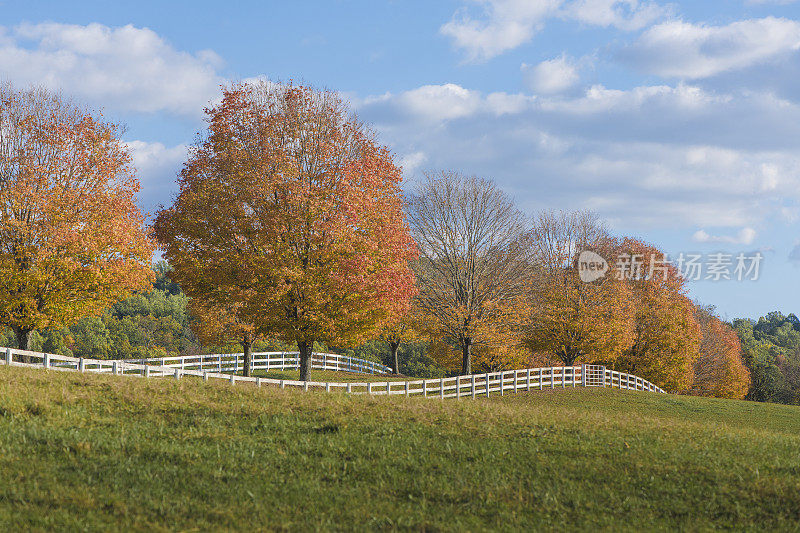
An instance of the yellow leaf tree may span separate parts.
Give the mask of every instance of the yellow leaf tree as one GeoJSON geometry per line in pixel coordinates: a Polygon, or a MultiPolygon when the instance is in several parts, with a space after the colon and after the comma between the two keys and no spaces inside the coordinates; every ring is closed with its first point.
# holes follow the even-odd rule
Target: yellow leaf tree
{"type": "Polygon", "coordinates": [[[614,242],[592,212],[563,212],[545,211],[538,214],[532,226],[530,243],[536,268],[529,281],[528,293],[530,302],[526,323],[522,330],[523,342],[532,352],[553,354],[564,365],[572,365],[578,362],[613,361],[632,344],[633,322],[633,308],[628,285],[617,279],[612,265],[609,271],[594,281],[586,282],[579,277],[578,260],[580,252],[589,250],[608,258],[614,242]]]}
{"type": "Polygon", "coordinates": [[[0,324],[13,329],[19,348],[28,349],[33,330],[67,326],[82,317],[98,313],[104,308],[149,285],[153,275],[151,267],[153,244],[146,233],[143,216],[136,205],[135,196],[139,188],[129,152],[120,140],[118,127],[103,121],[57,95],[41,89],[16,90],[9,85],[0,85],[0,324]]]}

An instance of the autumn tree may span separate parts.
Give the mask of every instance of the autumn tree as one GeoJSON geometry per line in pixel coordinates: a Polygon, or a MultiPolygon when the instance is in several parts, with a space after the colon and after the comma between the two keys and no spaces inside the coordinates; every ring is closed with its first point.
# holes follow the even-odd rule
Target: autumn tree
{"type": "Polygon", "coordinates": [[[531,225],[529,241],[535,266],[528,287],[530,305],[522,332],[524,345],[534,352],[546,352],[554,355],[565,365],[570,366],[578,362],[613,361],[632,344],[633,322],[633,309],[630,292],[626,284],[619,280],[612,263],[596,280],[584,281],[579,274],[579,258],[582,251],[591,251],[604,259],[609,257],[614,243],[595,214],[586,211],[570,212],[545,211],[538,214],[531,225]]]}
{"type": "Polygon", "coordinates": [[[102,309],[124,298],[132,291],[147,288],[152,276],[151,263],[153,246],[146,234],[143,217],[136,205],[135,196],[139,187],[127,148],[119,138],[120,129],[57,95],[42,89],[16,90],[9,85],[0,85],[0,324],[13,329],[19,348],[28,349],[33,330],[64,327],[83,317],[99,313],[102,309]]]}
{"type": "Polygon", "coordinates": [[[498,302],[492,309],[492,320],[483,320],[477,329],[476,336],[480,341],[475,346],[472,356],[473,369],[492,372],[502,370],[528,367],[531,353],[524,345],[521,335],[529,304],[524,294],[520,292],[517,296],[498,302]]]}
{"type": "Polygon", "coordinates": [[[408,305],[402,307],[394,306],[391,314],[388,314],[384,320],[380,335],[380,339],[388,345],[390,352],[390,360],[396,374],[401,374],[399,358],[399,349],[402,342],[417,339],[421,330],[421,315],[419,307],[409,300],[408,305]]]}
{"type": "Polygon", "coordinates": [[[154,227],[182,288],[192,299],[209,299],[212,305],[234,311],[238,322],[298,345],[301,380],[309,380],[313,342],[356,343],[377,332],[396,306],[405,306],[414,290],[413,276],[407,262],[415,257],[415,248],[404,221],[400,171],[389,151],[377,143],[373,134],[351,114],[339,95],[301,85],[260,82],[226,87],[221,103],[207,110],[208,131],[199,139],[181,173],[179,195],[171,207],[160,212],[154,227]]]}
{"type": "Polygon", "coordinates": [[[193,298],[188,301],[188,308],[194,320],[191,328],[203,344],[220,344],[237,343],[241,345],[243,353],[243,376],[250,376],[253,364],[252,355],[252,347],[259,336],[259,332],[254,324],[243,319],[243,315],[240,311],[241,304],[229,304],[231,307],[223,307],[214,299],[207,297],[203,298],[193,298]]]}
{"type": "Polygon", "coordinates": [[[461,374],[471,373],[473,346],[488,341],[486,326],[499,319],[501,304],[521,296],[527,265],[525,258],[526,248],[522,242],[524,231],[524,218],[509,196],[489,180],[463,176],[453,172],[441,172],[437,174],[426,174],[410,199],[408,206],[409,224],[420,251],[420,259],[415,268],[419,293],[417,298],[430,328],[435,328],[440,336],[453,342],[461,353],[461,374]]]}
{"type": "Polygon", "coordinates": [[[715,316],[713,306],[697,306],[695,311],[701,334],[699,350],[693,366],[693,380],[689,392],[696,395],[743,399],[747,394],[751,383],[750,374],[743,360],[742,348],[739,338],[733,329],[715,316]]]}
{"type": "Polygon", "coordinates": [[[626,238],[619,243],[614,254],[617,272],[628,285],[632,295],[635,312],[634,338],[631,347],[623,353],[616,363],[616,368],[645,378],[665,389],[673,391],[685,391],[692,385],[693,367],[700,341],[700,334],[692,303],[685,294],[685,281],[675,265],[668,262],[665,254],[655,247],[634,239],[626,238]]]}
{"type": "MultiPolygon", "coordinates": [[[[508,369],[522,368],[529,365],[531,353],[521,344],[520,333],[522,318],[526,315],[521,306],[523,298],[504,301],[491,308],[491,319],[483,320],[476,324],[472,332],[474,340],[470,354],[471,362],[470,372],[492,372],[508,369]]],[[[463,362],[463,350],[457,339],[448,336],[437,322],[424,319],[423,313],[416,329],[418,337],[425,340],[428,346],[428,355],[441,366],[451,371],[460,372],[463,362]]]]}

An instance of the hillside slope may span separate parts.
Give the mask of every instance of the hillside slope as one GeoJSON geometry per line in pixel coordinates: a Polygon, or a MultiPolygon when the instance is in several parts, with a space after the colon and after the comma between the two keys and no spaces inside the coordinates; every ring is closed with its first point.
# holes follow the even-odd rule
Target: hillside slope
{"type": "Polygon", "coordinates": [[[0,367],[0,530],[33,529],[143,530],[234,529],[396,529],[464,530],[589,527],[624,529],[683,527],[694,530],[716,527],[793,529],[800,520],[800,409],[793,407],[598,389],[559,390],[473,400],[361,397],[203,383],[195,380],[143,379],[0,367]]]}

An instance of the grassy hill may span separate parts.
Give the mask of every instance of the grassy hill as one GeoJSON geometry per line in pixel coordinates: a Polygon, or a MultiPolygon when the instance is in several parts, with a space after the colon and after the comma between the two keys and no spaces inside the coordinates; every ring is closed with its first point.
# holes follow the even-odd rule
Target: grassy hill
{"type": "Polygon", "coordinates": [[[561,390],[470,400],[362,397],[238,386],[193,380],[141,379],[0,367],[0,529],[116,530],[387,529],[467,530],[592,527],[625,530],[680,527],[696,531],[710,528],[797,529],[800,518],[800,409],[795,407],[596,389],[561,390]]]}

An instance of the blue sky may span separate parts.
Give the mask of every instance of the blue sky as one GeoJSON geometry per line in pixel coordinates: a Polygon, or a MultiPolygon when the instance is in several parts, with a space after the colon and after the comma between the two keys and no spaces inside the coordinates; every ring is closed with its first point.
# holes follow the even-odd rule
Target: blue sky
{"type": "Polygon", "coordinates": [[[50,1],[0,2],[0,77],[18,85],[43,84],[103,110],[105,117],[128,124],[125,138],[133,152],[143,187],[139,202],[149,211],[171,199],[177,172],[202,121],[202,107],[218,96],[221,82],[259,77],[301,80],[342,92],[397,156],[411,188],[422,170],[451,169],[493,178],[530,214],[545,208],[596,210],[616,234],[640,236],[671,253],[763,253],[758,281],[694,281],[689,284],[692,297],[715,306],[724,317],[756,317],[772,310],[800,312],[800,113],[800,1],[734,0],[670,2],[633,0],[335,1],[326,2],[50,1]]]}

